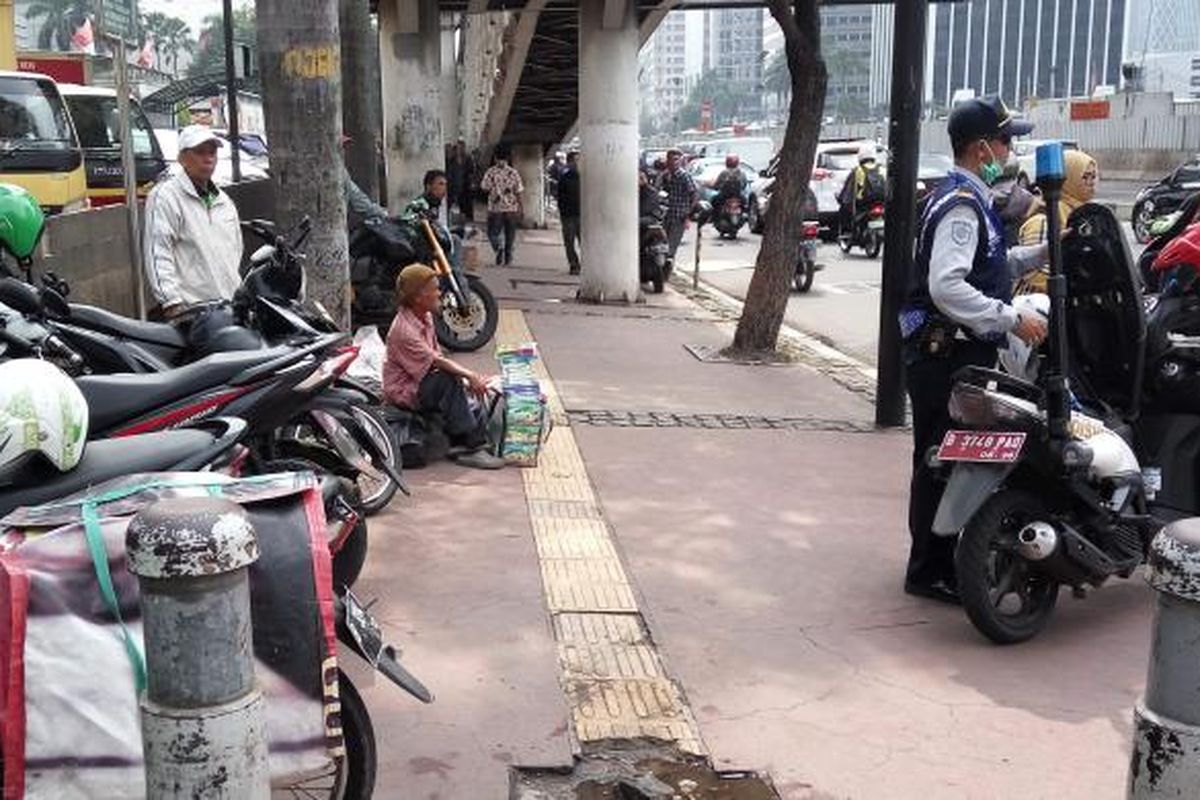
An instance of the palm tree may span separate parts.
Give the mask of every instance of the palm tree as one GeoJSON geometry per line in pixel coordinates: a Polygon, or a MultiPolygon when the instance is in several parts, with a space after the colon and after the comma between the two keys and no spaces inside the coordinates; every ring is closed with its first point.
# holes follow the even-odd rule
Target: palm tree
{"type": "Polygon", "coordinates": [[[784,98],[791,93],[791,79],[788,69],[785,50],[781,49],[776,52],[767,65],[763,75],[764,89],[775,95],[778,103],[782,107],[784,98]]]}
{"type": "Polygon", "coordinates": [[[44,18],[38,31],[38,48],[44,50],[69,50],[72,35],[81,18],[92,13],[92,3],[88,0],[36,0],[27,7],[26,16],[32,22],[40,18],[44,18]]]}

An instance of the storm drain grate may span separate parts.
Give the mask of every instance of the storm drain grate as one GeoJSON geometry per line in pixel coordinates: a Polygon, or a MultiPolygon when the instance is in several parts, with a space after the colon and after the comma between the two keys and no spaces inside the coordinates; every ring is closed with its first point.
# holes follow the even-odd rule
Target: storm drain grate
{"type": "Polygon", "coordinates": [[[572,409],[566,412],[571,424],[604,427],[663,428],[703,428],[708,429],[816,431],[859,433],[876,433],[876,427],[870,422],[805,416],[773,416],[715,413],[697,414],[662,412],[572,409]]]}

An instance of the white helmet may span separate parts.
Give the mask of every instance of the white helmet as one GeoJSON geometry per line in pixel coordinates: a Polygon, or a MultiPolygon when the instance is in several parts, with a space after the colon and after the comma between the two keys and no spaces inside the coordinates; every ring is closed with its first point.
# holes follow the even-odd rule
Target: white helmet
{"type": "Polygon", "coordinates": [[[20,468],[31,455],[40,454],[60,471],[69,471],[79,463],[86,444],[88,428],[88,408],[85,398],[73,380],[50,363],[36,359],[17,359],[0,364],[0,472],[20,468]]]}
{"type": "MultiPolygon", "coordinates": [[[[1004,372],[1032,383],[1038,379],[1039,362],[1034,356],[1033,348],[1014,333],[1010,332],[1006,335],[1006,346],[999,349],[999,361],[1004,372]]],[[[1021,294],[1013,298],[1012,305],[1020,313],[1025,316],[1040,315],[1043,320],[1049,320],[1050,303],[1048,295],[1040,293],[1021,294]]]]}
{"type": "Polygon", "coordinates": [[[876,146],[870,142],[862,145],[859,149],[857,158],[860,163],[877,159],[877,153],[876,146]]]}

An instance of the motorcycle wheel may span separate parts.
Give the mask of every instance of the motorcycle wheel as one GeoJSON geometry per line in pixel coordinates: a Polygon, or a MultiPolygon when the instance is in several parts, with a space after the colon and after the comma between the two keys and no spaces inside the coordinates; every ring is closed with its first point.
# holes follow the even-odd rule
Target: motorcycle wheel
{"type": "Polygon", "coordinates": [[[1136,204],[1132,210],[1131,221],[1135,239],[1140,244],[1145,244],[1149,242],[1151,238],[1149,230],[1150,224],[1152,220],[1150,215],[1145,208],[1145,201],[1136,204]]]}
{"type": "Polygon", "coordinates": [[[459,352],[475,351],[483,347],[494,335],[498,322],[498,306],[493,295],[480,278],[468,274],[466,292],[469,306],[465,314],[444,304],[434,319],[437,338],[440,344],[448,350],[459,352]]]}
{"type": "MultiPolygon", "coordinates": [[[[331,552],[332,574],[332,582],[334,587],[346,586],[351,587],[355,584],[365,564],[368,550],[368,526],[364,515],[360,515],[356,524],[336,552],[331,552]]],[[[311,471],[320,475],[323,471],[317,463],[301,458],[285,458],[266,462],[263,466],[263,473],[291,471],[311,471]]],[[[351,488],[347,501],[357,510],[361,510],[359,501],[351,488]]]]}
{"type": "Polygon", "coordinates": [[[340,669],[338,673],[339,682],[340,718],[346,755],[334,759],[326,772],[271,791],[272,800],[286,798],[318,798],[327,797],[331,800],[368,800],[372,797],[377,771],[377,750],[375,736],[367,706],[347,676],[340,669]]]}
{"type": "Polygon", "coordinates": [[[796,291],[800,293],[806,293],[811,289],[815,273],[814,265],[805,259],[801,258],[794,275],[794,283],[796,291]]]}
{"type": "Polygon", "coordinates": [[[1017,534],[1027,523],[1048,517],[1045,508],[1037,497],[1026,491],[1003,489],[991,497],[965,527],[957,546],[955,560],[959,594],[964,608],[975,627],[995,644],[1011,644],[1025,641],[1033,637],[1045,627],[1056,605],[1059,587],[1056,581],[1038,574],[1029,562],[1016,552],[1017,534]]]}
{"type": "MultiPolygon", "coordinates": [[[[382,456],[393,469],[399,471],[401,467],[398,447],[391,429],[379,408],[372,406],[358,406],[353,411],[355,417],[381,452],[382,456]]],[[[362,499],[360,504],[367,515],[373,515],[387,506],[398,490],[397,483],[385,474],[378,480],[360,472],[356,481],[362,499]]]]}
{"type": "Polygon", "coordinates": [[[864,248],[867,258],[872,259],[876,258],[879,254],[882,247],[883,239],[882,235],[876,232],[872,232],[866,245],[864,248]]]}

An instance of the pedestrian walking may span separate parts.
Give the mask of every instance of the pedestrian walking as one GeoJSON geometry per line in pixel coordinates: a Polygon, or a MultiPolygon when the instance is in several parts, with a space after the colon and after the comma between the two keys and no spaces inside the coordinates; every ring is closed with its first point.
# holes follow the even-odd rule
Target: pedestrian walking
{"type": "Polygon", "coordinates": [[[474,165],[473,161],[467,152],[465,142],[460,138],[455,144],[451,155],[446,166],[448,185],[447,203],[456,205],[465,221],[473,221],[473,208],[472,183],[474,175],[474,165]]]}
{"type": "Polygon", "coordinates": [[[682,152],[676,148],[667,152],[666,170],[659,177],[659,189],[667,193],[667,208],[663,223],[667,235],[670,258],[674,260],[687,223],[688,216],[698,201],[699,195],[695,181],[682,165],[682,152]]]}
{"type": "Polygon", "coordinates": [[[517,224],[521,211],[521,198],[524,188],[519,172],[508,163],[508,153],[500,150],[495,157],[495,161],[482,178],[481,186],[488,194],[488,236],[495,254],[497,266],[512,264],[517,224]]]}
{"type": "Polygon", "coordinates": [[[927,460],[928,449],[940,443],[951,424],[948,408],[954,373],[968,365],[990,367],[996,362],[998,345],[1010,331],[1032,346],[1044,340],[1048,328],[1042,317],[1021,315],[1010,303],[1014,279],[1042,265],[1047,251],[1046,245],[1008,249],[1003,224],[994,207],[991,187],[1000,177],[1014,137],[1031,132],[1032,124],[1014,117],[998,97],[988,97],[963,102],[953,111],[947,124],[956,165],[928,200],[921,219],[911,286],[899,320],[903,340],[908,394],[912,405],[913,448],[909,514],[911,547],[904,586],[906,593],[955,604],[958,600],[954,561],[955,538],[934,536],[932,526],[945,486],[927,460]]]}
{"type": "Polygon", "coordinates": [[[580,177],[578,169],[578,153],[573,151],[567,155],[565,164],[557,179],[557,203],[559,211],[563,240],[569,267],[569,274],[577,276],[580,272],[580,261],[577,249],[581,236],[581,208],[580,177]]]}

